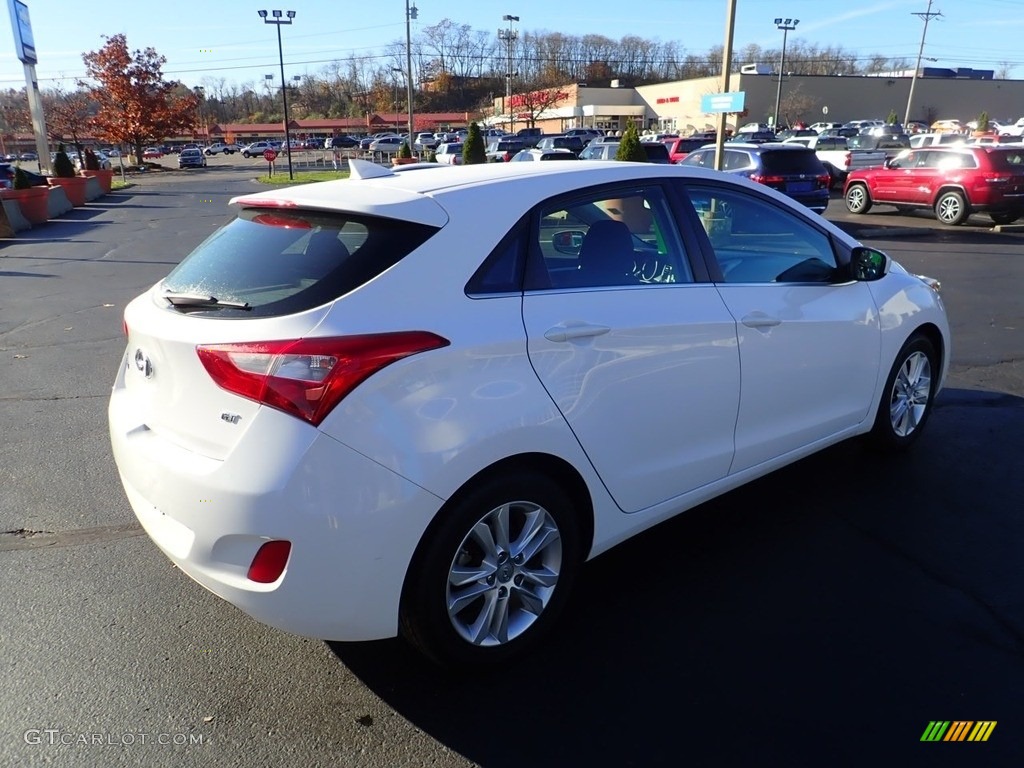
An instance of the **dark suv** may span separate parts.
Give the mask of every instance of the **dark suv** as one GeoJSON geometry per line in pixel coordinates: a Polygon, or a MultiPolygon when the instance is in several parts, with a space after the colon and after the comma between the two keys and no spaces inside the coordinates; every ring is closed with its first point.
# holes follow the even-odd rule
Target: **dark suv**
{"type": "Polygon", "coordinates": [[[934,210],[937,220],[948,225],[960,225],[974,212],[987,213],[995,224],[1009,224],[1024,215],[1024,148],[1005,146],[934,146],[908,150],[882,167],[859,170],[851,173],[846,182],[844,193],[848,210],[855,214],[867,213],[873,203],[892,204],[902,213],[918,208],[934,210]]]}
{"type": "Polygon", "coordinates": [[[520,151],[529,147],[528,143],[521,139],[509,137],[491,141],[487,145],[485,151],[487,162],[509,162],[514,155],[520,151]]]}
{"type": "MultiPolygon", "coordinates": [[[[748,144],[727,142],[724,146],[723,171],[744,176],[754,181],[773,188],[802,203],[818,213],[824,212],[828,206],[831,177],[813,150],[796,144],[767,143],[763,144],[748,144]]],[[[707,146],[689,153],[679,164],[700,166],[713,169],[715,162],[715,146],[707,146]]]]}

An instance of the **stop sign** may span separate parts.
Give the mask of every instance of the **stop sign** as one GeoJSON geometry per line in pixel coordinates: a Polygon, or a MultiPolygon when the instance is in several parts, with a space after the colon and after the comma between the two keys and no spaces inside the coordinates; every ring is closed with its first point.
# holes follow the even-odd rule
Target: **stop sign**
{"type": "Polygon", "coordinates": [[[263,155],[265,159],[269,162],[273,162],[277,156],[277,152],[273,149],[268,148],[268,149],[264,151],[263,155]]]}

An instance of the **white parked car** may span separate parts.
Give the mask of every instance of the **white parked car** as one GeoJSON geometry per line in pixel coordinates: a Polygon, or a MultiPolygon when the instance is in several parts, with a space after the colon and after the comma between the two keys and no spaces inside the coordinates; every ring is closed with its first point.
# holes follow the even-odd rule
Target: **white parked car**
{"type": "Polygon", "coordinates": [[[269,141],[260,141],[251,143],[243,148],[241,152],[244,158],[258,157],[262,157],[266,150],[271,149],[280,154],[280,147],[274,143],[269,141]]]}
{"type": "Polygon", "coordinates": [[[210,156],[217,154],[222,154],[229,155],[242,150],[238,145],[232,143],[230,144],[218,142],[207,147],[203,150],[205,155],[210,156]]]}
{"type": "Polygon", "coordinates": [[[434,660],[457,667],[506,661],[540,640],[561,612],[583,562],[667,518],[844,439],[865,435],[887,448],[909,448],[925,427],[950,362],[949,329],[937,282],[913,274],[786,196],[745,179],[678,165],[576,162],[384,167],[353,159],[351,178],[246,195],[232,200],[238,215],[125,310],[127,347],[118,367],[108,411],[113,453],[129,501],[149,536],[185,574],[261,621],[304,636],[353,641],[401,635],[434,660]]]}
{"type": "Polygon", "coordinates": [[[1024,137],[1024,117],[1021,117],[1012,124],[1001,124],[998,129],[1000,135],[1019,137],[1024,137]]]}
{"type": "Polygon", "coordinates": [[[405,137],[394,135],[389,136],[384,136],[373,141],[369,146],[369,151],[389,154],[398,152],[403,144],[408,142],[405,137]]]}
{"type": "Polygon", "coordinates": [[[438,145],[435,151],[435,157],[437,162],[445,164],[456,165],[461,165],[463,161],[462,155],[464,144],[460,142],[447,142],[438,145]]]}

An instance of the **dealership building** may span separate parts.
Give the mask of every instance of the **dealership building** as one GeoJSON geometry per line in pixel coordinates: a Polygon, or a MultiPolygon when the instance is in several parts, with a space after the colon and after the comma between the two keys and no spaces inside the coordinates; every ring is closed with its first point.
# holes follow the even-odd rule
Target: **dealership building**
{"type": "MultiPolygon", "coordinates": [[[[730,91],[745,93],[744,112],[727,117],[729,125],[734,128],[747,122],[769,122],[780,94],[780,123],[844,122],[857,119],[886,119],[892,111],[902,119],[910,92],[912,71],[859,76],[784,75],[780,93],[778,75],[758,66],[762,73],[738,73],[730,76],[730,91]]],[[[590,88],[581,83],[560,87],[555,95],[560,97],[549,106],[536,112],[535,124],[552,134],[574,127],[592,127],[608,130],[624,130],[631,120],[642,130],[686,133],[715,129],[716,115],[701,112],[702,97],[721,91],[721,77],[707,77],[635,87],[590,88]]],[[[910,119],[930,123],[940,119],[975,120],[982,111],[992,119],[1013,121],[1024,115],[1024,80],[994,79],[991,70],[923,68],[915,85],[910,119]]],[[[514,96],[512,109],[503,111],[501,100],[495,99],[494,113],[486,122],[501,127],[524,127],[532,114],[517,110],[514,96]]]]}

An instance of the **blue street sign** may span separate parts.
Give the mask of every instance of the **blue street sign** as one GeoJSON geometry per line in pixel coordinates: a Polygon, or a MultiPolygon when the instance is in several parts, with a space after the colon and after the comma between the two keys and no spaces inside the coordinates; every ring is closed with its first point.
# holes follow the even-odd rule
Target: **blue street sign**
{"type": "Polygon", "coordinates": [[[710,94],[701,97],[701,111],[704,113],[738,113],[744,111],[745,92],[732,92],[728,93],[710,94]]]}

